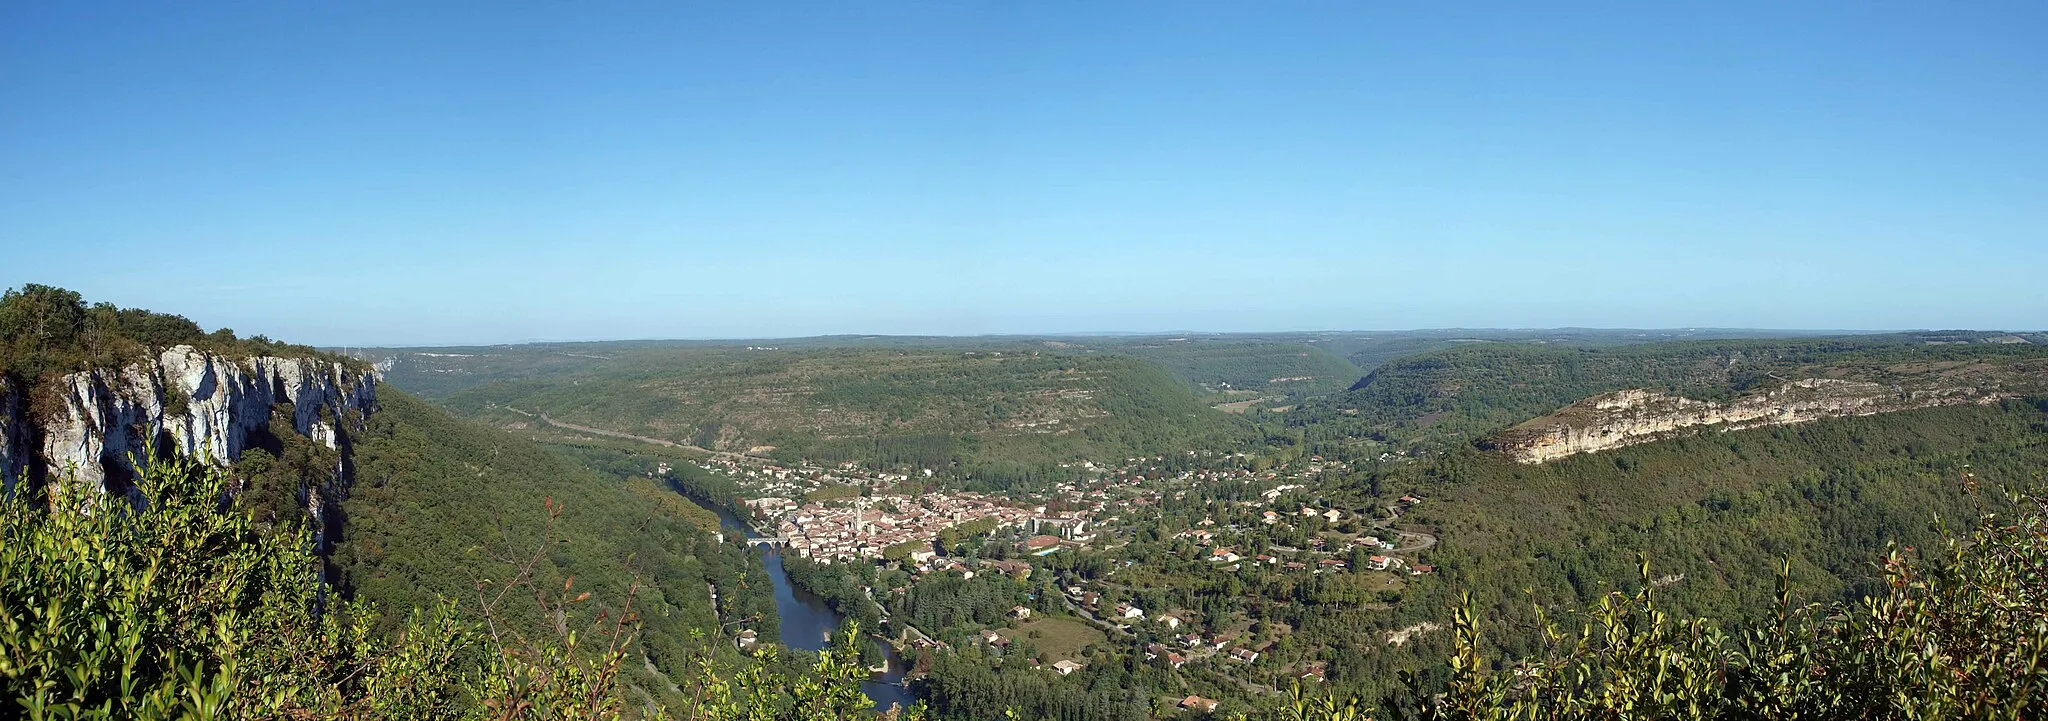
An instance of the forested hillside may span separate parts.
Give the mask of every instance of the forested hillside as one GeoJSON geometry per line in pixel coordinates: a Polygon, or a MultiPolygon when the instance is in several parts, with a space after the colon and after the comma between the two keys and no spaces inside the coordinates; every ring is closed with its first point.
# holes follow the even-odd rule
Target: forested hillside
{"type": "Polygon", "coordinates": [[[422,398],[437,400],[472,387],[509,381],[572,383],[588,379],[658,376],[686,368],[742,361],[775,351],[868,350],[1029,353],[1082,349],[1077,343],[1015,337],[963,338],[911,336],[825,336],[805,338],[748,340],[654,340],[524,344],[422,348],[346,348],[349,355],[379,364],[387,381],[422,398]]]}
{"type": "Polygon", "coordinates": [[[1165,368],[1169,372],[1211,394],[1225,394],[1232,391],[1288,397],[1306,397],[1344,389],[1364,374],[1358,367],[1314,344],[1241,341],[1236,339],[1195,337],[1130,342],[1113,347],[1165,368]]]}
{"type": "Polygon", "coordinates": [[[1368,695],[1388,692],[1399,671],[1443,673],[1433,660],[1449,652],[1447,636],[1424,634],[1404,649],[1387,646],[1385,633],[1426,623],[1446,624],[1445,611],[1469,593],[1493,648],[1513,659],[1541,648],[1531,601],[1561,609],[1587,607],[1609,592],[1639,590],[1638,567],[1647,560],[1668,610],[1725,624],[1758,622],[1772,611],[1776,569],[1788,561],[1798,601],[1851,600],[1882,591],[1876,564],[1888,544],[1930,550],[1944,533],[1936,523],[1967,524],[1981,514],[2013,511],[2008,494],[2041,487],[2048,459],[2048,401],[2012,401],[1989,407],[1941,408],[1670,440],[1532,466],[1467,447],[1358,475],[1345,482],[1364,497],[1383,498],[1412,493],[1429,499],[1405,514],[1399,527],[1427,531],[1442,541],[1424,555],[1437,572],[1411,581],[1390,612],[1305,602],[1273,617],[1320,641],[1333,681],[1368,695]]]}
{"type": "Polygon", "coordinates": [[[891,467],[957,468],[959,476],[1002,477],[1065,460],[1147,454],[1230,441],[1247,431],[1237,421],[1200,403],[1189,386],[1152,365],[1131,357],[1033,352],[834,349],[801,351],[761,351],[719,361],[625,373],[585,376],[570,382],[517,381],[482,385],[452,395],[441,402],[455,411],[510,427],[533,426],[541,413],[555,421],[723,451],[826,462],[851,460],[891,467]]]}
{"type": "MultiPolygon", "coordinates": [[[[1415,710],[1465,672],[1509,682],[1518,669],[1533,671],[1562,640],[1546,637],[1543,622],[1569,629],[1610,618],[1639,634],[1649,627],[1645,616],[1579,615],[1653,590],[1664,619],[1691,618],[1697,630],[1664,629],[1661,643],[1772,627],[1784,609],[1813,602],[1851,607],[1898,590],[1886,584],[1888,550],[1896,545],[1899,563],[1937,563],[1944,543],[1986,515],[2005,519],[2030,507],[2012,495],[2043,486],[2048,450],[2048,401],[2013,401],[1986,407],[1940,408],[1669,440],[1529,467],[1467,447],[1417,460],[1366,467],[1313,494],[1330,507],[1395,509],[1400,495],[1425,499],[1399,512],[1390,529],[1433,539],[1413,556],[1435,567],[1428,574],[1294,573],[1251,563],[1220,568],[1174,537],[1173,529],[1249,527],[1230,544],[1243,555],[1303,547],[1302,534],[1265,531],[1225,509],[1223,503],[1257,495],[1207,487],[1183,502],[1166,499],[1161,529],[1095,554],[1032,559],[1042,572],[1090,582],[1147,609],[1183,609],[1271,641],[1257,662],[1167,667],[1133,651],[1092,653],[1085,680],[990,669],[982,659],[940,660],[925,688],[941,719],[971,719],[1014,705],[1033,718],[1116,719],[1144,717],[1163,688],[1226,700],[1226,710],[1287,719],[1285,704],[1231,676],[1285,691],[1296,668],[1325,669],[1309,693],[1415,710]],[[1459,648],[1461,620],[1485,631],[1465,652],[1459,648]],[[1459,653],[1489,659],[1480,667],[1446,665],[1459,653]],[[1779,569],[1790,584],[1780,598],[1779,569]]],[[[1624,663],[1636,653],[1595,638],[1581,662],[1624,663]]],[[[1466,698],[1470,714],[1446,718],[1497,718],[1507,699],[1466,698]]],[[[1174,639],[1161,627],[1133,627],[1134,646],[1174,639]]],[[[1706,718],[1741,718],[1738,704],[1706,718]]],[[[2043,684],[2039,665],[2022,677],[2043,684]]],[[[1601,718],[1584,710],[1555,718],[1601,718]]],[[[2021,635],[2048,633],[2021,623],[2021,635]]]]}
{"type": "Polygon", "coordinates": [[[1700,341],[1597,347],[1484,343],[1431,352],[1386,363],[1344,393],[1304,405],[1288,416],[1287,424],[1331,436],[1377,436],[1396,441],[1462,442],[1553,411],[1588,396],[1631,388],[1646,388],[1694,398],[1724,400],[1763,383],[1808,377],[1842,378],[1891,384],[1937,376],[1965,363],[2004,368],[2026,362],[2026,373],[2048,355],[2048,346],[2029,343],[1930,343],[1930,336],[1856,336],[1822,339],[1700,341]]]}
{"type": "MultiPolygon", "coordinates": [[[[537,585],[561,587],[574,575],[576,588],[590,591],[596,600],[577,609],[582,622],[604,611],[617,615],[629,597],[645,625],[626,669],[631,686],[664,702],[673,702],[662,674],[681,675],[689,652],[711,648],[722,622],[775,612],[764,583],[741,585],[741,578],[763,579],[759,559],[733,544],[721,544],[690,521],[675,492],[661,488],[666,497],[636,491],[629,479],[588,471],[521,438],[455,418],[388,386],[380,394],[382,406],[354,444],[357,483],[342,508],[347,520],[332,560],[342,571],[341,591],[390,610],[433,606],[437,597],[477,602],[478,585],[505,580],[527,564],[537,585]],[[718,588],[720,607],[713,609],[707,589],[718,588]],[[562,510],[551,519],[549,499],[562,510]]],[[[504,602],[505,618],[541,627],[546,618],[530,597],[512,596],[504,602]]],[[[772,641],[774,624],[757,629],[772,641]]],[[[396,624],[400,617],[387,617],[382,625],[396,624]]]]}
{"type": "Polygon", "coordinates": [[[617,341],[424,348],[346,348],[349,355],[379,364],[389,383],[433,401],[472,387],[521,380],[568,383],[596,377],[653,375],[678,368],[725,362],[771,350],[808,351],[839,349],[918,351],[972,351],[1013,353],[1122,354],[1143,357],[1196,386],[1230,383],[1235,388],[1257,389],[1276,378],[1314,377],[1314,393],[1339,390],[1387,361],[1430,351],[1486,343],[1549,345],[1590,348],[1687,340],[1787,337],[1802,334],[1763,330],[1613,330],[1607,329],[1532,329],[1374,331],[1022,337],[828,336],[801,338],[740,340],[617,341]]]}
{"type": "Polygon", "coordinates": [[[1387,362],[1432,351],[1477,345],[1496,344],[1598,348],[1651,343],[1712,340],[1753,339],[1813,336],[1817,333],[1776,330],[1738,329],[1639,329],[1554,328],[1550,329],[1453,329],[1318,333],[1305,335],[1328,352],[1345,358],[1366,372],[1374,371],[1387,362]]]}

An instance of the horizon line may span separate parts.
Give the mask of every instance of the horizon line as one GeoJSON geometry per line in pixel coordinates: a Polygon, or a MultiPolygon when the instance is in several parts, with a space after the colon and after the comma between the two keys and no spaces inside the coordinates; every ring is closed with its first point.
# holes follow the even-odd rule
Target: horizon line
{"type": "Polygon", "coordinates": [[[567,338],[540,338],[493,342],[456,342],[384,344],[331,344],[315,346],[326,349],[396,349],[475,348],[559,344],[644,343],[694,342],[699,343],[731,343],[852,339],[1023,339],[1108,338],[1266,336],[1281,335],[1298,336],[1364,334],[1486,332],[1538,333],[1542,332],[1669,333],[1765,333],[1782,336],[1834,336],[1956,332],[2025,334],[2048,332],[2036,330],[1949,328],[1821,329],[1691,326],[1656,328],[1626,327],[1557,326],[1553,327],[1455,327],[1388,329],[1229,331],[1173,330],[1149,331],[1073,331],[1034,333],[929,334],[911,333],[835,333],[799,336],[746,336],[567,338]]]}

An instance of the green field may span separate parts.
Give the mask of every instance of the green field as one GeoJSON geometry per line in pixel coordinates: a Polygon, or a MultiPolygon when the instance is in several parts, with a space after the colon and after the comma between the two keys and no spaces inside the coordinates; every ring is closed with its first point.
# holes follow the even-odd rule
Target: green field
{"type": "Polygon", "coordinates": [[[1105,640],[1107,634],[1082,620],[1066,617],[1041,617],[1025,622],[1013,629],[1005,629],[998,632],[1015,642],[1022,640],[1039,649],[1041,662],[1048,664],[1062,660],[1076,660],[1083,659],[1082,649],[1105,640]]]}

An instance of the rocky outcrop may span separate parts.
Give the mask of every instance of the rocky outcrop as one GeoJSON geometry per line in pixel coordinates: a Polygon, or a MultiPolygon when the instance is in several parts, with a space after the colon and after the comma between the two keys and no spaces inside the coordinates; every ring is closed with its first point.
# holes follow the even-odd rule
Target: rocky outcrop
{"type": "Polygon", "coordinates": [[[1809,422],[1829,418],[1859,416],[1932,407],[1989,403],[2016,395],[1995,387],[1969,386],[1904,387],[1868,382],[1820,378],[1790,381],[1722,404],[1636,389],[1589,397],[1550,415],[1526,422],[1490,438],[1488,445],[1521,463],[1535,464],[1570,456],[1649,442],[1687,433],[1732,430],[1809,422]]]}
{"type": "Polygon", "coordinates": [[[105,490],[109,476],[123,476],[132,470],[131,461],[152,441],[165,450],[221,462],[238,459],[255,431],[267,428],[275,405],[290,403],[294,431],[333,449],[344,437],[338,422],[369,413],[375,401],[375,375],[328,361],[275,357],[229,358],[177,345],[150,361],[121,368],[74,373],[56,381],[61,410],[51,418],[27,418],[18,395],[0,386],[0,400],[11,404],[0,429],[8,442],[0,457],[10,483],[31,473],[30,455],[51,477],[105,490]]]}

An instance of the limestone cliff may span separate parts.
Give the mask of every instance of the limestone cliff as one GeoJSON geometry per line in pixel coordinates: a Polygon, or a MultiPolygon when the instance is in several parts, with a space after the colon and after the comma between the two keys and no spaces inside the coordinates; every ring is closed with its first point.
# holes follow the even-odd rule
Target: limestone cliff
{"type": "Polygon", "coordinates": [[[1488,445],[1522,463],[1541,463],[1560,458],[1654,441],[1690,432],[1721,431],[1810,422],[1827,418],[1867,415],[1932,407],[1989,403],[2019,394],[2000,384],[1909,387],[1843,379],[1809,378],[1790,381],[1722,403],[1679,397],[1641,389],[1625,390],[1584,399],[1555,413],[1520,424],[1491,438],[1488,445]]]}
{"type": "Polygon", "coordinates": [[[0,384],[0,446],[0,470],[9,485],[38,471],[52,479],[69,479],[92,488],[107,489],[109,476],[122,477],[132,470],[129,459],[151,441],[168,450],[225,462],[239,458],[254,431],[267,427],[275,404],[291,404],[294,431],[333,449],[342,442],[343,434],[337,424],[347,417],[370,413],[375,401],[375,376],[329,361],[275,357],[229,358],[177,345],[150,360],[121,368],[74,373],[53,381],[56,399],[54,417],[30,418],[19,392],[0,384]]]}

